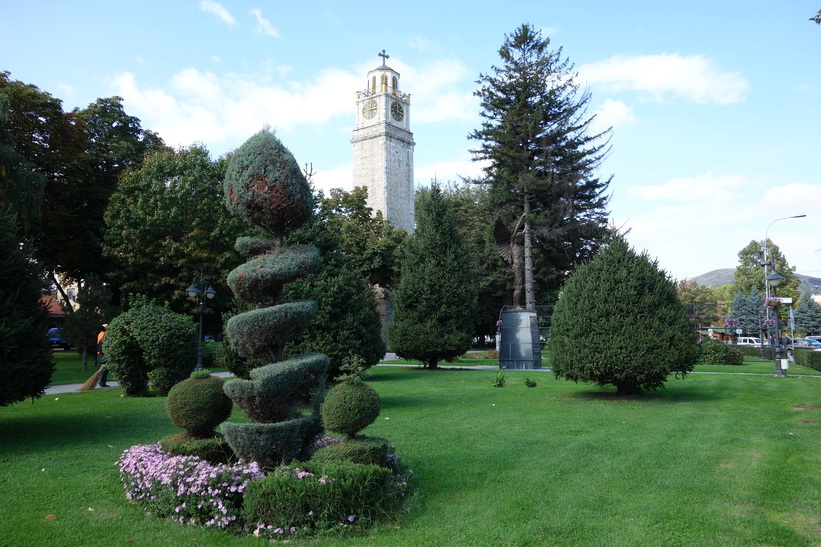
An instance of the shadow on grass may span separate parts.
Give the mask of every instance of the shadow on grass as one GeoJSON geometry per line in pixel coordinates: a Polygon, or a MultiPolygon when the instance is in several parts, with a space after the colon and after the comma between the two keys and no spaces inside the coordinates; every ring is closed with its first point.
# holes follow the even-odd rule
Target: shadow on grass
{"type": "Polygon", "coordinates": [[[655,391],[648,391],[626,395],[620,394],[615,391],[587,391],[561,394],[556,397],[601,402],[626,403],[648,403],[665,404],[700,402],[717,400],[721,398],[718,394],[700,390],[669,390],[662,389],[655,391]]]}
{"type": "Polygon", "coordinates": [[[72,408],[71,414],[62,414],[55,412],[45,412],[41,414],[20,416],[6,416],[0,423],[0,443],[4,454],[24,452],[52,451],[60,447],[88,443],[104,443],[108,445],[135,445],[135,432],[139,432],[141,437],[146,434],[150,442],[156,442],[170,431],[177,430],[164,412],[130,412],[126,410],[127,405],[123,405],[122,412],[104,408],[95,412],[94,408],[84,409],[80,407],[72,408]]]}

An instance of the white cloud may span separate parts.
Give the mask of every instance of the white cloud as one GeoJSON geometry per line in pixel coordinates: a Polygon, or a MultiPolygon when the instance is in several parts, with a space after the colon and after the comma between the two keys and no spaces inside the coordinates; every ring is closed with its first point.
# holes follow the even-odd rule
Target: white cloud
{"type": "Polygon", "coordinates": [[[591,125],[591,134],[597,134],[611,127],[615,128],[621,126],[628,125],[636,122],[633,107],[622,102],[610,99],[606,99],[595,112],[595,117],[591,125]]]}
{"type": "Polygon", "coordinates": [[[213,14],[221,21],[229,26],[233,26],[237,22],[234,18],[228,11],[228,10],[218,3],[211,0],[204,0],[200,2],[199,6],[202,11],[213,14]]]}
{"type": "MultiPolygon", "coordinates": [[[[408,66],[398,60],[391,62],[390,66],[399,72],[402,78],[400,85],[405,81],[413,81],[412,108],[411,119],[413,124],[453,121],[465,121],[474,122],[478,120],[479,102],[473,95],[472,91],[463,91],[465,87],[464,82],[472,78],[466,65],[460,59],[446,59],[415,67],[408,66]]],[[[372,66],[363,71],[371,70],[372,66]]]]}
{"type": "Polygon", "coordinates": [[[648,93],[652,100],[661,101],[665,100],[670,96],[681,97],[699,104],[729,104],[744,101],[748,88],[748,82],[737,72],[721,72],[714,62],[699,55],[685,56],[665,53],[665,54],[641,56],[615,56],[605,61],[584,65],[579,68],[580,76],[592,85],[598,85],[615,92],[630,90],[648,93]]]}
{"type": "Polygon", "coordinates": [[[439,49],[436,43],[428,39],[418,35],[416,35],[409,40],[408,45],[413,49],[420,52],[427,53],[432,53],[439,49]]]}
{"type": "Polygon", "coordinates": [[[257,21],[257,25],[256,32],[260,33],[276,38],[280,38],[280,35],[277,29],[273,27],[271,23],[267,19],[262,16],[262,11],[258,9],[254,9],[250,11],[255,17],[257,21]]]}
{"type": "Polygon", "coordinates": [[[332,168],[316,172],[312,178],[314,188],[323,190],[327,197],[331,189],[340,188],[346,191],[351,191],[353,188],[352,164],[349,163],[336,166],[332,168]]]}
{"type": "Polygon", "coordinates": [[[817,236],[821,231],[821,215],[814,215],[807,205],[821,202],[821,185],[792,183],[780,185],[735,174],[717,175],[709,172],[701,175],[665,181],[658,185],[627,188],[622,196],[617,188],[612,205],[614,224],[631,229],[628,239],[637,250],[647,250],[651,258],[658,258],[660,267],[674,273],[678,278],[691,277],[716,269],[737,267],[737,253],[752,240],[763,240],[768,224],[778,218],[807,213],[806,218],[785,221],[772,227],[768,235],[779,247],[791,265],[796,266],[798,272],[813,275],[819,266],[813,250],[821,246],[817,236]]]}
{"type": "Polygon", "coordinates": [[[123,96],[133,113],[142,120],[144,125],[156,131],[172,146],[186,145],[197,142],[224,149],[226,143],[244,139],[261,129],[266,122],[277,131],[292,132],[299,124],[316,125],[326,124],[332,117],[352,114],[351,93],[339,93],[340,89],[355,90],[358,79],[351,73],[336,69],[321,70],[311,82],[286,82],[271,84],[267,73],[256,76],[238,74],[226,74],[222,76],[190,68],[176,73],[165,88],[141,86],[132,73],[121,73],[110,80],[116,94],[123,96]]]}

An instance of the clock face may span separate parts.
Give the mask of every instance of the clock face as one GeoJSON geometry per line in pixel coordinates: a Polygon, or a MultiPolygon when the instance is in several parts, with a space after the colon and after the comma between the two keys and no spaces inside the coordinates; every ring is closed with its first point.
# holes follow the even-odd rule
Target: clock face
{"type": "Polygon", "coordinates": [[[378,106],[376,100],[370,99],[364,103],[362,110],[363,116],[367,119],[373,118],[376,114],[378,106]]]}
{"type": "Polygon", "coordinates": [[[402,121],[404,114],[404,109],[402,105],[397,102],[392,102],[391,107],[391,114],[393,118],[397,121],[402,121]]]}

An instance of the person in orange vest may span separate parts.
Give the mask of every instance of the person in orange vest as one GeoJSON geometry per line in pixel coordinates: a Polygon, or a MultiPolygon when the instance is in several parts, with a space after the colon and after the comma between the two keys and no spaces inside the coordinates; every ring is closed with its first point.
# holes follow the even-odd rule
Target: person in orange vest
{"type": "Polygon", "coordinates": [[[100,387],[110,387],[106,384],[108,371],[106,365],[106,359],[102,347],[102,343],[105,337],[108,324],[102,324],[102,330],[98,333],[97,340],[97,363],[101,365],[101,374],[99,380],[100,387]]]}

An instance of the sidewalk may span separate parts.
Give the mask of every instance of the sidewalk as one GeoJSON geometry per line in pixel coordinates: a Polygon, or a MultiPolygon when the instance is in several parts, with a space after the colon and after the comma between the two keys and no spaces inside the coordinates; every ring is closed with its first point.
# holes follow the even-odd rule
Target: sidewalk
{"type": "MultiPolygon", "coordinates": [[[[82,384],[78,383],[76,384],[65,384],[50,386],[45,389],[45,395],[51,395],[78,392],[79,394],[78,388],[82,386],[82,384]]],[[[110,389],[115,388],[119,388],[120,386],[118,382],[109,380],[107,383],[107,387],[96,387],[93,391],[110,389]]],[[[230,372],[214,372],[213,375],[225,378],[233,376],[230,372]]]]}

